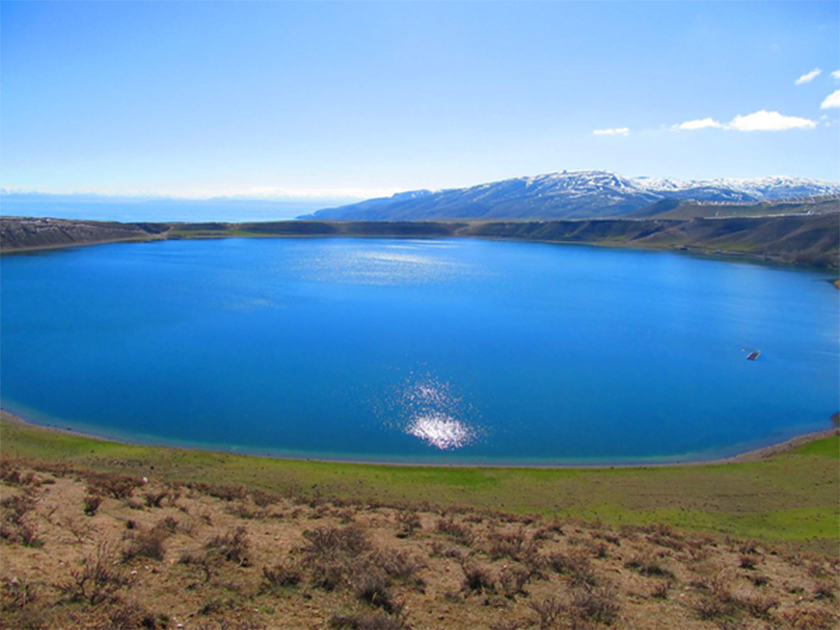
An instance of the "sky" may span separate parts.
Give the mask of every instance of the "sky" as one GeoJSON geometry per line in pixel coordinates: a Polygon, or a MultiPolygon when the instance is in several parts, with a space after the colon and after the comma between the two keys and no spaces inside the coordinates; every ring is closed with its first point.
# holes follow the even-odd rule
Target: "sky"
{"type": "Polygon", "coordinates": [[[235,195],[297,199],[348,199],[381,196],[404,190],[460,187],[513,177],[566,170],[603,169],[627,175],[697,179],[783,175],[840,180],[840,2],[592,2],[186,3],[166,2],[2,2],[0,6],[0,186],[7,191],[206,197],[235,195]]]}

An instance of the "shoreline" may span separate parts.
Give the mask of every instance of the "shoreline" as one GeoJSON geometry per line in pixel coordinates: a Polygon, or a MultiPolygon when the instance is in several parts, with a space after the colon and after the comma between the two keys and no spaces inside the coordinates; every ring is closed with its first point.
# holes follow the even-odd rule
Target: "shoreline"
{"type": "MultiPolygon", "coordinates": [[[[548,235],[509,234],[482,232],[481,226],[501,224],[513,226],[564,224],[614,223],[668,225],[688,224],[698,220],[622,218],[618,217],[585,219],[527,219],[492,221],[475,219],[427,221],[377,222],[324,222],[300,220],[265,221],[244,223],[211,222],[212,228],[180,231],[180,226],[201,226],[205,224],[180,222],[153,224],[167,228],[160,231],[151,230],[125,237],[97,239],[88,235],[75,241],[15,247],[0,247],[0,256],[119,242],[151,242],[173,240],[216,240],[228,238],[381,238],[389,239],[420,238],[458,238],[566,245],[583,245],[657,252],[666,252],[711,258],[727,259],[833,272],[839,268],[836,256],[827,263],[802,258],[785,250],[772,251],[765,247],[759,250],[727,249],[718,242],[704,244],[702,235],[699,241],[675,235],[678,241],[656,242],[639,241],[640,236],[631,234],[624,238],[600,237],[566,238],[548,235]],[[293,224],[297,226],[331,226],[329,231],[248,231],[251,226],[293,224]],[[427,232],[401,231],[407,225],[433,227],[437,226],[440,230],[431,229],[427,232]],[[379,231],[383,225],[394,229],[390,231],[379,231]],[[370,231],[370,224],[375,224],[377,229],[370,231]]],[[[49,222],[90,225],[107,222],[63,219],[8,216],[0,215],[0,219],[7,221],[25,221],[37,219],[49,222]]],[[[147,224],[112,222],[121,226],[133,226],[145,229],[147,224]]],[[[762,220],[748,217],[726,217],[718,220],[762,220]]],[[[788,219],[789,215],[781,215],[779,219],[788,219]]]]}
{"type": "Polygon", "coordinates": [[[518,465],[490,464],[445,464],[398,462],[376,462],[347,459],[336,460],[326,459],[286,457],[220,450],[209,448],[148,444],[106,437],[55,426],[46,426],[31,421],[0,407],[0,420],[38,431],[45,431],[63,435],[132,446],[140,446],[153,448],[172,449],[279,460],[286,462],[337,464],[359,466],[401,467],[432,469],[507,469],[560,470],[598,470],[623,469],[678,468],[746,463],[759,461],[794,449],[808,443],[840,434],[840,426],[794,436],[781,442],[750,450],[730,457],[706,460],[664,462],[603,464],[518,465]]]}

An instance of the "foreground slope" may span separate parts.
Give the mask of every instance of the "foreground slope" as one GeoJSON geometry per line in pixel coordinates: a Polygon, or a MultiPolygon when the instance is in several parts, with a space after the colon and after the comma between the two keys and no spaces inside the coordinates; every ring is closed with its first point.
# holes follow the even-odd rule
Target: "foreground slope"
{"type": "Polygon", "coordinates": [[[1,425],[4,448],[0,471],[2,529],[0,579],[1,627],[237,628],[597,628],[834,628],[840,620],[836,603],[840,565],[836,555],[837,437],[823,440],[749,464],[625,470],[416,469],[292,462],[114,444],[16,424],[5,418],[1,425]],[[792,507],[767,520],[775,535],[752,539],[720,535],[713,524],[722,501],[732,519],[757,519],[752,510],[781,505],[788,495],[792,507]],[[615,501],[659,502],[671,506],[647,523],[617,504],[595,522],[568,518],[605,494],[612,491],[615,501]],[[686,499],[709,517],[684,531],[662,523],[692,510],[686,499]],[[824,532],[813,530],[819,504],[834,507],[824,532]],[[819,549],[810,536],[822,537],[831,556],[801,548],[819,549]],[[782,542],[778,533],[794,534],[791,542],[782,542]]]}

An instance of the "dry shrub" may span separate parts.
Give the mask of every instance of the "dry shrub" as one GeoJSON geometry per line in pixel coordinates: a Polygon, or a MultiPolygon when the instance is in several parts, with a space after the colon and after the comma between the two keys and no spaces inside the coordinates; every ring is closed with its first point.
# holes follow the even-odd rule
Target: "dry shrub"
{"type": "Polygon", "coordinates": [[[0,538],[29,547],[37,547],[43,544],[39,538],[33,521],[37,500],[27,494],[10,496],[0,500],[0,510],[2,514],[0,521],[0,538]]]}
{"type": "Polygon", "coordinates": [[[286,566],[279,564],[272,568],[264,566],[262,570],[263,576],[263,582],[260,588],[261,593],[273,590],[277,588],[297,586],[302,580],[302,576],[301,572],[297,566],[286,566]]]}
{"type": "Polygon", "coordinates": [[[248,554],[250,545],[247,536],[247,530],[240,526],[235,529],[231,529],[223,534],[215,536],[205,543],[204,549],[208,557],[214,556],[236,564],[242,567],[249,566],[248,554]]]}
{"type": "Polygon", "coordinates": [[[514,532],[493,532],[490,536],[488,553],[494,561],[505,557],[515,560],[521,559],[527,550],[525,531],[521,527],[514,532]]]}
{"type": "Polygon", "coordinates": [[[611,584],[595,587],[589,586],[573,589],[571,611],[573,617],[579,619],[582,623],[573,625],[589,627],[590,622],[609,625],[613,623],[617,618],[620,607],[617,591],[611,584]]]}
{"type": "Polygon", "coordinates": [[[169,494],[169,492],[165,490],[155,491],[151,490],[144,493],[144,497],[145,505],[150,508],[161,508],[163,500],[167,498],[169,494]]]}
{"type": "Polygon", "coordinates": [[[834,599],[835,594],[834,593],[836,587],[836,583],[831,580],[828,579],[824,580],[817,581],[814,591],[814,595],[816,599],[834,599]]]}
{"type": "Polygon", "coordinates": [[[139,604],[135,602],[126,602],[118,605],[117,608],[110,613],[109,617],[112,627],[124,630],[145,628],[143,629],[154,630],[160,627],[165,627],[165,624],[159,624],[155,614],[145,609],[139,604]]]}
{"type": "Polygon", "coordinates": [[[236,500],[243,501],[248,497],[248,493],[247,489],[241,486],[215,485],[195,484],[195,488],[213,497],[226,501],[231,501],[236,500]]]}
{"type": "Polygon", "coordinates": [[[463,558],[464,554],[461,550],[453,546],[436,541],[432,541],[430,545],[430,556],[432,557],[451,558],[459,560],[463,558]]]}
{"type": "Polygon", "coordinates": [[[558,601],[553,596],[542,600],[530,602],[530,607],[539,615],[539,626],[540,630],[547,630],[557,627],[561,617],[567,608],[564,604],[558,601]]]}
{"type": "Polygon", "coordinates": [[[280,498],[273,494],[266,492],[257,490],[253,490],[249,493],[254,504],[262,508],[266,508],[279,502],[280,498]]]}
{"type": "Polygon", "coordinates": [[[494,582],[490,567],[483,566],[471,561],[464,561],[461,566],[465,576],[461,590],[468,592],[473,591],[482,591],[492,589],[494,582]]]}
{"type": "Polygon", "coordinates": [[[737,613],[739,603],[732,594],[732,578],[730,572],[725,568],[710,578],[703,579],[695,583],[697,588],[707,592],[694,602],[693,607],[701,619],[706,620],[732,616],[737,613]]]}
{"type": "Polygon", "coordinates": [[[71,571],[71,578],[68,582],[56,584],[56,588],[73,601],[85,601],[92,605],[96,605],[113,598],[118,590],[130,585],[131,579],[123,567],[118,565],[116,551],[112,543],[100,543],[94,550],[83,558],[81,567],[71,571]]]}
{"type": "Polygon", "coordinates": [[[525,594],[524,587],[531,578],[532,574],[529,570],[515,566],[505,566],[500,573],[499,580],[499,584],[502,590],[504,596],[511,599],[520,594],[525,594]]]}
{"type": "Polygon", "coordinates": [[[596,586],[598,583],[598,576],[588,556],[584,550],[579,550],[575,549],[566,554],[559,552],[553,553],[548,556],[548,563],[556,572],[568,577],[572,586],[596,586]]]}
{"type": "Polygon", "coordinates": [[[460,543],[469,546],[474,542],[474,536],[470,527],[466,525],[457,522],[450,517],[441,519],[438,522],[436,528],[438,532],[444,533],[450,536],[460,543]]]}
{"type": "Polygon", "coordinates": [[[669,593],[671,585],[669,581],[665,580],[660,580],[655,583],[651,593],[651,597],[656,599],[660,599],[664,600],[668,598],[669,593]]]}
{"type": "Polygon", "coordinates": [[[421,520],[418,514],[412,511],[405,510],[397,513],[397,521],[399,528],[397,535],[398,538],[406,538],[412,535],[416,531],[422,528],[421,520]]]}
{"type": "Polygon", "coordinates": [[[148,531],[142,531],[135,536],[129,539],[129,543],[122,553],[122,562],[128,562],[136,557],[141,557],[163,561],[165,553],[165,547],[164,543],[167,537],[165,532],[157,529],[153,529],[148,531]]]}
{"type": "Polygon", "coordinates": [[[2,584],[2,590],[0,590],[0,601],[2,605],[1,609],[4,611],[23,610],[30,604],[36,600],[38,595],[37,589],[29,581],[27,577],[21,580],[16,577],[4,577],[2,584]]]}
{"type": "Polygon", "coordinates": [[[88,516],[94,516],[97,512],[103,500],[102,495],[87,493],[83,499],[83,512],[88,516]]]}
{"type": "Polygon", "coordinates": [[[744,596],[736,599],[737,604],[748,611],[753,617],[761,619],[769,619],[771,610],[778,607],[780,603],[777,599],[760,595],[744,596]]]}
{"type": "Polygon", "coordinates": [[[329,627],[336,630],[408,630],[407,618],[407,614],[400,605],[394,605],[395,611],[390,615],[381,612],[372,614],[350,615],[333,615],[328,622],[329,627]]]}
{"type": "Polygon", "coordinates": [[[779,612],[774,618],[780,626],[789,627],[798,630],[826,630],[837,627],[838,618],[836,612],[823,608],[795,608],[779,612]]]}
{"type": "Polygon", "coordinates": [[[310,543],[303,548],[304,553],[311,557],[333,557],[343,555],[357,556],[367,551],[370,547],[370,543],[366,534],[362,528],[357,525],[353,524],[342,528],[332,526],[320,527],[312,531],[306,531],[302,534],[310,543]]]}
{"type": "Polygon", "coordinates": [[[142,481],[139,479],[115,473],[93,473],[88,475],[89,488],[92,494],[103,494],[119,500],[126,500],[132,497],[135,489],[142,485],[142,481]]]}
{"type": "Polygon", "coordinates": [[[749,570],[753,570],[757,567],[758,557],[754,555],[743,554],[739,556],[739,567],[745,569],[749,570]]]}
{"type": "Polygon", "coordinates": [[[369,565],[363,569],[356,572],[352,579],[352,589],[355,595],[361,600],[373,606],[382,608],[389,613],[394,609],[394,603],[390,587],[390,580],[386,573],[375,567],[369,565]]]}
{"type": "Polygon", "coordinates": [[[742,541],[738,547],[738,551],[742,554],[757,554],[759,545],[758,541],[752,539],[742,541]]]}
{"type": "Polygon", "coordinates": [[[631,559],[625,563],[625,567],[635,570],[640,574],[647,577],[655,576],[673,578],[674,576],[672,572],[664,566],[662,560],[649,550],[645,550],[644,552],[637,554],[631,559]]]}
{"type": "Polygon", "coordinates": [[[2,460],[0,463],[0,480],[11,486],[34,487],[38,487],[42,484],[33,471],[29,471],[23,475],[17,466],[8,460],[2,460]]]}
{"type": "Polygon", "coordinates": [[[255,505],[245,502],[236,502],[226,506],[225,511],[232,515],[242,519],[255,520],[261,520],[265,518],[267,514],[266,510],[255,505]]]}
{"type": "Polygon", "coordinates": [[[390,577],[397,580],[406,581],[414,581],[419,584],[423,582],[417,578],[417,573],[427,566],[424,560],[407,550],[399,550],[389,549],[375,552],[370,560],[375,566],[379,567],[390,577]]]}

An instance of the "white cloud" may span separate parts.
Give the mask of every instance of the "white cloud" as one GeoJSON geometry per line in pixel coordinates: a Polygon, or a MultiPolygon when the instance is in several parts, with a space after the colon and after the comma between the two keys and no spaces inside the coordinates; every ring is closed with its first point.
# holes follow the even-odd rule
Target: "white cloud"
{"type": "Polygon", "coordinates": [[[820,68],[816,68],[811,71],[801,76],[795,81],[795,85],[801,85],[807,83],[811,81],[821,74],[822,70],[820,68]]]}
{"type": "Polygon", "coordinates": [[[728,129],[733,129],[739,131],[781,131],[793,129],[810,129],[816,127],[816,122],[808,119],[792,116],[786,116],[774,111],[761,110],[745,116],[736,116],[727,126],[728,129]]]}
{"type": "Polygon", "coordinates": [[[836,108],[840,108],[840,91],[839,89],[825,98],[820,107],[822,109],[836,108]]]}
{"type": "Polygon", "coordinates": [[[710,117],[704,119],[700,119],[688,121],[677,125],[673,125],[671,129],[688,130],[694,130],[706,128],[720,128],[724,126],[710,117]]]}
{"type": "MultiPolygon", "coordinates": [[[[753,131],[782,131],[792,129],[810,129],[816,127],[817,123],[809,119],[792,116],[786,116],[774,111],[761,110],[754,113],[742,116],[738,114],[731,122],[724,124],[718,122],[711,118],[700,119],[688,121],[671,127],[672,130],[695,130],[707,128],[716,128],[746,132],[753,131]]],[[[840,90],[829,98],[837,97],[838,102],[829,106],[840,107],[840,90]]]]}
{"type": "Polygon", "coordinates": [[[837,70],[833,72],[832,71],[831,75],[833,78],[838,79],[840,80],[840,70],[837,70]]]}
{"type": "Polygon", "coordinates": [[[629,128],[625,127],[621,128],[617,128],[599,129],[593,130],[594,135],[606,135],[611,136],[616,135],[627,136],[629,133],[629,128]]]}

